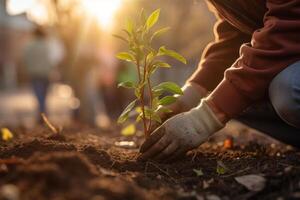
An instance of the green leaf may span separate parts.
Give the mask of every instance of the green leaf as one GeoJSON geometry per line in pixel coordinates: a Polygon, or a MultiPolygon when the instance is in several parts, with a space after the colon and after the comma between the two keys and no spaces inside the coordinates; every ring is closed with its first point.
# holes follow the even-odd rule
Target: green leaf
{"type": "Polygon", "coordinates": [[[153,97],[160,97],[163,93],[164,91],[160,89],[154,90],[153,88],[152,93],[153,93],[153,97]]]}
{"type": "Polygon", "coordinates": [[[136,122],[140,122],[142,120],[143,116],[143,114],[141,113],[137,116],[136,121],[136,122]]]}
{"type": "Polygon", "coordinates": [[[134,28],[134,24],[132,20],[128,19],[126,23],[126,31],[131,34],[132,33],[133,33],[134,28]]]}
{"type": "Polygon", "coordinates": [[[164,106],[169,105],[173,103],[177,100],[177,98],[173,96],[165,96],[167,97],[163,97],[163,98],[159,100],[159,105],[163,105],[164,106]]]}
{"type": "Polygon", "coordinates": [[[137,101],[138,100],[135,100],[129,104],[124,110],[118,119],[118,123],[124,123],[128,118],[129,114],[134,107],[137,101]]]}
{"type": "Polygon", "coordinates": [[[216,171],[218,175],[222,175],[226,173],[227,173],[228,169],[224,164],[222,161],[217,161],[217,166],[216,171]]]}
{"type": "Polygon", "coordinates": [[[145,117],[148,119],[150,119],[150,116],[155,112],[149,108],[145,107],[145,117]]]}
{"type": "Polygon", "coordinates": [[[153,52],[151,52],[147,55],[146,59],[148,64],[149,63],[152,62],[153,58],[155,57],[153,52]]]}
{"type": "Polygon", "coordinates": [[[162,106],[158,106],[160,107],[154,112],[159,113],[172,113],[173,111],[172,110],[162,106]]]}
{"type": "Polygon", "coordinates": [[[135,86],[135,84],[133,82],[129,81],[124,81],[126,82],[122,82],[118,84],[118,89],[119,87],[130,88],[134,88],[135,86]]]}
{"type": "Polygon", "coordinates": [[[152,109],[155,111],[153,112],[157,112],[157,110],[159,106],[159,100],[158,96],[156,96],[152,94],[152,98],[153,96],[152,101],[152,109]]]}
{"type": "Polygon", "coordinates": [[[145,115],[146,119],[153,120],[154,120],[160,123],[162,122],[160,117],[157,113],[156,114],[154,110],[149,108],[145,108],[145,115]]]}
{"type": "Polygon", "coordinates": [[[187,62],[185,58],[183,56],[176,52],[172,50],[170,50],[166,49],[163,45],[163,47],[160,47],[159,51],[159,55],[166,55],[171,57],[185,64],[187,64],[187,62]]]}
{"type": "Polygon", "coordinates": [[[127,39],[121,36],[114,34],[112,36],[121,40],[127,43],[129,41],[127,39]]]}
{"type": "Polygon", "coordinates": [[[141,93],[140,88],[136,88],[135,91],[135,96],[139,99],[141,97],[141,93]]]}
{"type": "Polygon", "coordinates": [[[164,82],[160,84],[159,85],[154,87],[153,90],[156,91],[162,90],[165,91],[175,94],[182,95],[183,93],[183,92],[180,87],[176,84],[172,82],[164,82]]]}
{"type": "Polygon", "coordinates": [[[156,61],[153,65],[158,67],[167,68],[171,68],[171,67],[168,63],[160,61],[156,61]]]}
{"type": "Polygon", "coordinates": [[[159,123],[162,123],[162,121],[160,117],[157,113],[153,113],[151,117],[152,120],[154,120],[159,123]]]}
{"type": "Polygon", "coordinates": [[[205,175],[204,174],[202,170],[203,169],[193,169],[194,173],[195,172],[198,177],[201,176],[205,175]]]}
{"type": "Polygon", "coordinates": [[[144,25],[146,22],[146,17],[144,8],[142,8],[140,15],[140,19],[142,24],[144,25]]]}
{"type": "Polygon", "coordinates": [[[131,32],[130,34],[126,29],[122,29],[122,31],[124,31],[128,36],[129,38],[131,36],[131,32]]]}
{"type": "Polygon", "coordinates": [[[142,108],[140,107],[136,107],[135,110],[137,113],[142,113],[142,108]]]}
{"type": "Polygon", "coordinates": [[[121,130],[121,134],[124,136],[131,136],[135,134],[136,132],[136,128],[134,124],[131,124],[127,126],[121,130]]]}
{"type": "Polygon", "coordinates": [[[127,52],[122,52],[118,53],[116,57],[121,60],[124,60],[130,62],[135,61],[135,59],[133,55],[127,52]]]}
{"type": "Polygon", "coordinates": [[[156,24],[159,18],[160,13],[160,9],[158,9],[154,11],[148,18],[146,22],[146,24],[147,30],[148,30],[156,24]]]}
{"type": "Polygon", "coordinates": [[[170,30],[170,27],[166,27],[164,28],[163,28],[159,30],[158,30],[155,32],[154,33],[151,37],[150,41],[151,41],[156,37],[158,37],[165,33],[169,30],[170,30]]]}

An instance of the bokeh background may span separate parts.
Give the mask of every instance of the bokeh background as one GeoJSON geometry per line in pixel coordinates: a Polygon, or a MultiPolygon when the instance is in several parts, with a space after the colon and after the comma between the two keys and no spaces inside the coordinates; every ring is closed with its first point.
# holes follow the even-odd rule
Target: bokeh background
{"type": "Polygon", "coordinates": [[[169,70],[161,70],[153,77],[153,82],[172,81],[182,85],[186,79],[196,68],[203,50],[208,43],[213,40],[213,25],[216,18],[210,13],[204,0],[0,0],[0,125],[33,127],[40,123],[40,113],[45,112],[54,123],[66,126],[76,122],[103,128],[112,126],[124,107],[134,97],[131,92],[117,88],[117,83],[123,80],[136,78],[134,68],[127,63],[119,61],[115,58],[115,54],[126,47],[111,34],[120,33],[126,22],[127,18],[135,18],[143,7],[148,15],[157,8],[161,8],[160,22],[155,27],[171,26],[171,30],[163,36],[155,41],[155,46],[164,45],[179,52],[187,58],[189,64],[183,65],[178,62],[170,61],[173,67],[169,70]],[[38,103],[38,99],[42,100],[46,94],[46,105],[42,108],[38,103]],[[44,66],[39,71],[35,71],[30,68],[36,65],[44,66]]]}

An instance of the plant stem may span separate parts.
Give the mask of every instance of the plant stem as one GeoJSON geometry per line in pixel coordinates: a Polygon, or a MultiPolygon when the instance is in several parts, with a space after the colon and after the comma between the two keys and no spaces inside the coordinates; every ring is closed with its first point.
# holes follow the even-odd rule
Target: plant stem
{"type": "MultiPolygon", "coordinates": [[[[142,118],[144,128],[144,132],[146,139],[148,136],[147,123],[146,119],[145,108],[144,91],[144,86],[142,86],[140,90],[141,96],[140,100],[142,112],[143,117],[142,118]]],[[[145,80],[145,74],[146,64],[146,60],[144,63],[144,72],[143,81],[141,77],[140,64],[139,59],[136,60],[138,60],[137,63],[138,72],[139,76],[139,80],[140,84],[144,84],[145,80]]]]}
{"type": "MultiPolygon", "coordinates": [[[[152,110],[152,109],[153,103],[152,105],[153,97],[151,83],[150,79],[151,78],[147,77],[147,81],[149,93],[150,99],[150,110],[152,110]]],[[[147,133],[148,132],[149,132],[151,128],[152,124],[152,115],[150,113],[149,121],[149,125],[147,133]]]]}
{"type": "Polygon", "coordinates": [[[142,121],[143,119],[144,132],[146,139],[148,136],[147,124],[145,110],[144,94],[144,87],[142,87],[141,90],[142,90],[141,93],[142,91],[141,98],[141,105],[143,117],[142,121]]]}
{"type": "Polygon", "coordinates": [[[141,78],[140,69],[140,63],[138,58],[136,58],[137,60],[136,64],[138,73],[139,83],[141,82],[141,78]]]}

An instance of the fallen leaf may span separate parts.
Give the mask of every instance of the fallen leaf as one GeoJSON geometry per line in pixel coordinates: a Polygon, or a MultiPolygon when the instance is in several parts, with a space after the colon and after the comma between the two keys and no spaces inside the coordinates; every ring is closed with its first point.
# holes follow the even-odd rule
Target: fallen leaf
{"type": "Polygon", "coordinates": [[[124,136],[131,136],[135,134],[136,130],[136,128],[134,124],[131,124],[122,129],[121,134],[124,136]]]}
{"type": "Polygon", "coordinates": [[[251,191],[255,191],[257,192],[263,190],[266,184],[266,179],[263,177],[259,175],[255,175],[254,174],[250,175],[247,175],[236,177],[235,178],[236,181],[247,188],[247,189],[251,191]]]}
{"type": "Polygon", "coordinates": [[[203,169],[193,169],[193,170],[196,174],[198,176],[203,176],[204,174],[202,170],[203,169]]]}
{"type": "Polygon", "coordinates": [[[226,173],[227,173],[228,169],[222,161],[217,161],[217,166],[216,170],[217,174],[222,175],[226,173]]]}
{"type": "Polygon", "coordinates": [[[3,128],[1,129],[2,135],[2,140],[5,141],[10,141],[13,137],[13,135],[11,131],[7,128],[3,128]]]}
{"type": "Polygon", "coordinates": [[[210,187],[210,184],[214,182],[214,181],[213,177],[212,179],[206,180],[203,181],[203,189],[206,189],[210,187]]]}
{"type": "Polygon", "coordinates": [[[208,195],[206,197],[207,200],[221,200],[221,198],[219,196],[212,194],[208,195]]]}

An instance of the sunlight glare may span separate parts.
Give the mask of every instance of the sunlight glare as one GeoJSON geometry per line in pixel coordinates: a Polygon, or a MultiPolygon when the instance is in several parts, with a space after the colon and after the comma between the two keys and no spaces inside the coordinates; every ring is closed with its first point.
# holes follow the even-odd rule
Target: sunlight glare
{"type": "Polygon", "coordinates": [[[21,0],[23,1],[17,0],[9,0],[7,3],[7,12],[11,15],[15,15],[20,14],[27,11],[35,2],[35,0],[21,0]]]}
{"type": "Polygon", "coordinates": [[[82,2],[84,7],[87,11],[90,14],[96,18],[101,26],[106,28],[110,27],[113,23],[113,19],[116,12],[120,7],[122,2],[122,0],[85,0],[83,1],[82,2]]]}

